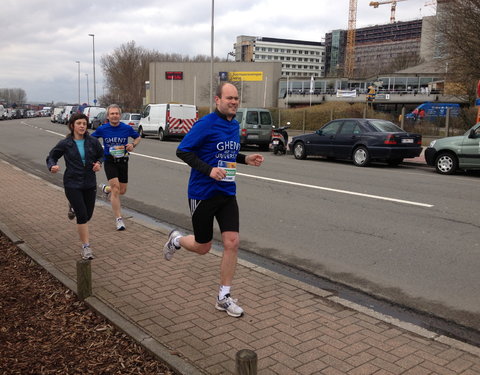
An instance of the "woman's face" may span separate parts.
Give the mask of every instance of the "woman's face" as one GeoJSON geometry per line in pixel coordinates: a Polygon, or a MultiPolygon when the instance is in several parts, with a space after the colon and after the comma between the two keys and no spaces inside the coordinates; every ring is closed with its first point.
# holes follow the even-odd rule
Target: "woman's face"
{"type": "Polygon", "coordinates": [[[79,119],[74,122],[73,129],[74,136],[77,137],[83,138],[87,128],[87,121],[84,119],[79,119]]]}

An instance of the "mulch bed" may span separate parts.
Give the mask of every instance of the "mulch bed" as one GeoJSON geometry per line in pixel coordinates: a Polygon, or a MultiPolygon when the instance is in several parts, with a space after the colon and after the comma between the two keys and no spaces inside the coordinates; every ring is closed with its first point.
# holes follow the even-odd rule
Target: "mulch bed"
{"type": "Polygon", "coordinates": [[[165,364],[157,360],[145,350],[78,299],[72,292],[27,256],[0,232],[0,374],[142,374],[171,375],[175,374],[165,364]]]}

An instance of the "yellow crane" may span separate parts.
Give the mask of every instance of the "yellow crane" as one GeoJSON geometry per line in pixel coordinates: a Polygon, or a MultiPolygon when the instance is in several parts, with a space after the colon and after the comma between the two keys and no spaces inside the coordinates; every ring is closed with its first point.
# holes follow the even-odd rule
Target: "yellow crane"
{"type": "Polygon", "coordinates": [[[393,23],[395,22],[395,16],[396,6],[397,2],[403,1],[407,1],[405,0],[392,0],[388,1],[372,1],[368,4],[373,7],[378,9],[379,5],[387,4],[391,4],[391,13],[390,22],[393,23]]]}
{"type": "Polygon", "coordinates": [[[357,0],[349,0],[349,14],[347,36],[347,40],[345,60],[344,67],[344,73],[345,77],[349,78],[353,78],[354,74],[355,56],[355,46],[356,24],[357,0]]]}

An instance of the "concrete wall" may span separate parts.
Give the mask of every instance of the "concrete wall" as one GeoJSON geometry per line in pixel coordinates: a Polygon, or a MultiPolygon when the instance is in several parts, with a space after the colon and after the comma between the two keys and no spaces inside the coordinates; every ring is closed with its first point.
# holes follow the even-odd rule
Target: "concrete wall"
{"type": "MultiPolygon", "coordinates": [[[[150,103],[161,103],[174,102],[188,104],[194,104],[201,108],[210,106],[210,63],[180,62],[156,62],[150,64],[149,78],[150,82],[150,89],[147,97],[150,103]],[[165,72],[182,72],[184,78],[180,80],[166,80],[165,72]]],[[[219,72],[263,72],[263,79],[259,81],[239,81],[235,82],[242,100],[241,107],[273,107],[277,105],[278,93],[278,83],[281,76],[281,62],[254,63],[240,62],[221,62],[214,64],[214,89],[220,81],[219,72]]]]}

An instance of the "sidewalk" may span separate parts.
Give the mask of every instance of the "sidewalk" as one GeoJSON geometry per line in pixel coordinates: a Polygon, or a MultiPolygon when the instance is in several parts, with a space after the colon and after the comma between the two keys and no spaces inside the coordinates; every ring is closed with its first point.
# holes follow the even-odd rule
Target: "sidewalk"
{"type": "MultiPolygon", "coordinates": [[[[235,353],[241,349],[252,349],[258,354],[258,374],[267,375],[317,374],[340,375],[380,374],[445,375],[458,374],[469,375],[480,374],[480,349],[374,312],[338,298],[330,293],[287,278],[243,261],[238,265],[233,293],[247,314],[237,320],[213,308],[218,287],[219,253],[196,256],[184,250],[178,251],[170,262],[164,261],[161,250],[168,231],[132,218],[126,218],[127,231],[115,232],[110,206],[98,203],[90,227],[91,244],[97,258],[92,261],[93,296],[85,300],[92,306],[178,371],[186,375],[205,374],[235,374],[235,353]]],[[[63,190],[18,169],[0,160],[0,228],[41,264],[75,291],[76,262],[79,258],[79,244],[75,224],[66,218],[67,205],[63,190]]]]}

